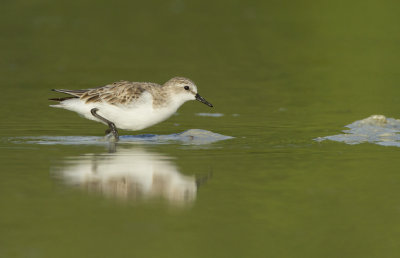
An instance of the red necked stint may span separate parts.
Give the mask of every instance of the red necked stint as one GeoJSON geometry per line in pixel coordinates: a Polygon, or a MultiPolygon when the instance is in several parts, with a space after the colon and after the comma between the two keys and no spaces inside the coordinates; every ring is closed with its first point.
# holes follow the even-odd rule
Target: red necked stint
{"type": "Polygon", "coordinates": [[[165,120],[175,113],[182,104],[190,100],[197,100],[211,107],[214,106],[198,94],[197,87],[190,79],[179,77],[174,77],[162,85],[146,82],[139,82],[119,81],[102,87],[79,90],[53,89],[53,91],[69,94],[71,96],[59,98],[53,98],[49,100],[59,101],[59,104],[51,105],[51,107],[61,108],[76,112],[82,116],[88,119],[103,123],[109,126],[105,134],[111,133],[117,141],[119,138],[117,128],[121,129],[134,131],[143,129],[149,127],[165,120]]]}

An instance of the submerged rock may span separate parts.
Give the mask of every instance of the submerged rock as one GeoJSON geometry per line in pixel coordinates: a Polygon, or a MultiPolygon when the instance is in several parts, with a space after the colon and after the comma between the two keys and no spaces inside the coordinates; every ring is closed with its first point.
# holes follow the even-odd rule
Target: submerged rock
{"type": "Polygon", "coordinates": [[[198,145],[203,144],[207,144],[223,140],[231,139],[234,137],[223,135],[209,131],[200,129],[192,129],[179,133],[167,135],[148,135],[126,136],[122,136],[121,139],[122,142],[137,141],[150,141],[154,142],[154,141],[162,143],[163,142],[176,141],[187,144],[194,144],[198,145]]]}
{"type": "Polygon", "coordinates": [[[315,140],[320,142],[326,140],[330,140],[339,142],[343,142],[349,144],[358,144],[367,142],[387,146],[395,146],[400,147],[400,120],[392,118],[388,118],[382,115],[373,115],[369,117],[361,120],[359,120],[354,122],[346,126],[349,130],[343,130],[343,134],[321,137],[316,138],[315,140]]]}

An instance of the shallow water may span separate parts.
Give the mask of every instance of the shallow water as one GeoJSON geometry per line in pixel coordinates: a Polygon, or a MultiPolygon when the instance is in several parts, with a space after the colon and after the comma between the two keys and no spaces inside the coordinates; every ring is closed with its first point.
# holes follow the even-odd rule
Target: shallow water
{"type": "Polygon", "coordinates": [[[22,0],[2,2],[0,49],[1,110],[0,115],[0,257],[319,257],[396,257],[400,256],[399,189],[399,147],[376,144],[384,141],[361,126],[364,137],[355,144],[333,141],[339,137],[353,137],[352,131],[343,133],[343,126],[379,114],[399,120],[400,75],[399,71],[399,3],[391,0],[384,2],[322,1],[149,1],[135,2],[22,0]],[[164,82],[174,76],[188,76],[198,85],[199,93],[214,105],[213,109],[197,102],[186,103],[175,116],[160,124],[139,132],[120,131],[122,142],[113,145],[103,140],[104,125],[83,119],[69,111],[50,108],[48,98],[59,96],[51,88],[90,88],[121,80],[164,82]],[[329,136],[323,141],[313,140],[329,136]]]}

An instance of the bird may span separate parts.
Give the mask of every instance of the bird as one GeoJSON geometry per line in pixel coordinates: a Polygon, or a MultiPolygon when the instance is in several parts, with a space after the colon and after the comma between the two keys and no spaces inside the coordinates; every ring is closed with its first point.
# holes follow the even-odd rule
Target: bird
{"type": "Polygon", "coordinates": [[[112,136],[115,141],[119,141],[119,136],[118,129],[135,131],[144,129],[166,120],[176,112],[181,105],[190,100],[196,100],[210,107],[214,106],[200,95],[199,95],[197,87],[193,81],[187,78],[181,77],[174,77],[166,82],[162,85],[156,83],[146,82],[141,82],[119,81],[100,87],[76,90],[60,89],[51,89],[53,91],[70,95],[65,97],[55,98],[50,98],[49,100],[60,102],[50,107],[60,108],[76,112],[84,118],[105,124],[109,127],[106,131],[106,135],[112,136]]]}

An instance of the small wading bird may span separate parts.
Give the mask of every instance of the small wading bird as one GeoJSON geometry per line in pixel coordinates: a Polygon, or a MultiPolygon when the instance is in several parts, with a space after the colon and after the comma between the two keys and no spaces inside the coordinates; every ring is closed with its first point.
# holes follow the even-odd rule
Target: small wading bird
{"type": "Polygon", "coordinates": [[[57,98],[52,98],[49,100],[59,101],[59,104],[51,105],[51,107],[61,108],[76,112],[82,116],[88,119],[103,123],[110,127],[106,131],[106,136],[111,132],[117,142],[119,138],[117,128],[121,129],[134,131],[143,129],[149,127],[165,120],[175,113],[180,106],[187,101],[192,100],[197,100],[213,108],[213,105],[200,96],[197,91],[197,86],[189,79],[181,77],[174,77],[162,85],[146,82],[137,82],[121,81],[97,88],[78,90],[52,89],[54,91],[68,94],[72,96],[57,98]]]}

